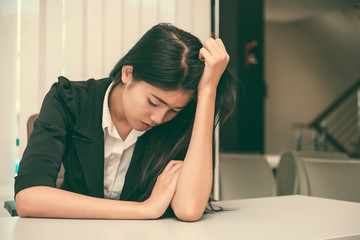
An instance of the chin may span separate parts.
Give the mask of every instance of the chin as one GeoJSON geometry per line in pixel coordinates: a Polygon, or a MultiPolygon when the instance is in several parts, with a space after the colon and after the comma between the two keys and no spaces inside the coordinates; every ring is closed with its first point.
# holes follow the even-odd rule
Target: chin
{"type": "Polygon", "coordinates": [[[133,129],[137,131],[144,131],[148,129],[141,127],[140,127],[134,127],[133,129]]]}

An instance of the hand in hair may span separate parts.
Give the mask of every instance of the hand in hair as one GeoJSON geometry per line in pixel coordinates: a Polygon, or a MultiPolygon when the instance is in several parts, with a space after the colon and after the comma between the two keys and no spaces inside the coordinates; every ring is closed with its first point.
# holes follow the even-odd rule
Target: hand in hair
{"type": "Polygon", "coordinates": [[[204,71],[201,78],[198,87],[198,91],[200,95],[204,91],[208,93],[212,93],[216,92],[217,86],[222,75],[225,70],[230,58],[221,39],[217,39],[209,38],[204,43],[203,48],[201,48],[199,54],[199,58],[205,62],[205,66],[204,71]]]}
{"type": "Polygon", "coordinates": [[[162,216],[170,204],[174,196],[179,174],[183,165],[183,161],[179,161],[171,160],[167,165],[163,171],[158,177],[150,197],[144,202],[144,204],[147,210],[154,219],[162,216]]]}

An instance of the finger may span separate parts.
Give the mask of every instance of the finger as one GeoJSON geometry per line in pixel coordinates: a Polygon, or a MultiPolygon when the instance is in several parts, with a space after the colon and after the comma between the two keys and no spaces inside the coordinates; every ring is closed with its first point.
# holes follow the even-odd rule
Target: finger
{"type": "Polygon", "coordinates": [[[220,38],[214,40],[214,44],[216,44],[216,47],[214,47],[214,52],[215,50],[218,55],[218,56],[223,57],[229,54],[227,52],[225,46],[221,39],[218,39],[220,38]]]}
{"type": "Polygon", "coordinates": [[[219,38],[215,40],[218,45],[219,48],[226,52],[227,52],[225,46],[223,42],[220,38],[219,38]]]}
{"type": "Polygon", "coordinates": [[[173,167],[174,164],[171,160],[166,166],[162,172],[163,173],[167,172],[168,171],[173,167]]]}
{"type": "Polygon", "coordinates": [[[172,182],[176,186],[180,175],[181,169],[182,168],[180,168],[176,170],[173,175],[172,182]]]}
{"type": "Polygon", "coordinates": [[[171,173],[169,185],[168,186],[176,187],[181,171],[181,167],[177,168],[171,171],[174,171],[171,173]]]}
{"type": "Polygon", "coordinates": [[[177,162],[183,162],[179,160],[171,160],[164,169],[163,172],[163,173],[168,172],[171,168],[177,164],[179,163],[177,162]]]}
{"type": "Polygon", "coordinates": [[[165,184],[166,188],[168,188],[170,189],[176,186],[177,180],[179,175],[181,171],[182,165],[182,160],[180,163],[176,163],[171,169],[166,172],[164,172],[158,176],[157,182],[162,182],[162,184],[165,184]]]}
{"type": "Polygon", "coordinates": [[[209,46],[213,47],[212,48],[211,53],[215,60],[216,59],[219,61],[225,60],[227,61],[229,60],[229,56],[226,50],[225,46],[222,41],[221,39],[216,39],[213,41],[208,41],[209,46]]]}
{"type": "Polygon", "coordinates": [[[215,39],[211,38],[207,39],[204,43],[204,47],[209,51],[211,55],[215,55],[222,54],[223,50],[219,45],[219,44],[215,39]]]}
{"type": "Polygon", "coordinates": [[[208,50],[203,47],[203,48],[200,49],[199,54],[199,59],[205,62],[206,62],[206,59],[208,59],[212,56],[211,55],[208,50]]]}
{"type": "Polygon", "coordinates": [[[170,183],[176,174],[181,170],[182,166],[182,164],[176,164],[176,165],[171,168],[171,169],[164,173],[162,173],[159,177],[166,182],[170,183]]]}
{"type": "Polygon", "coordinates": [[[169,174],[173,174],[177,171],[182,168],[183,162],[181,161],[173,165],[174,166],[165,173],[169,174]]]}

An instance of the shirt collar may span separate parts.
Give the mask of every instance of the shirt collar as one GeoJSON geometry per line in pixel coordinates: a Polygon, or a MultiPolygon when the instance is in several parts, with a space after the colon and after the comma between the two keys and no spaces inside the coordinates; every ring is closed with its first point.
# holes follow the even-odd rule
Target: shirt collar
{"type": "Polygon", "coordinates": [[[102,127],[104,131],[106,129],[104,128],[111,126],[112,123],[111,118],[110,112],[108,104],[108,98],[111,88],[113,84],[114,83],[111,83],[108,88],[105,94],[103,104],[103,110],[102,123],[102,127]]]}
{"type": "MultiPolygon", "coordinates": [[[[108,103],[108,99],[110,91],[112,87],[113,83],[111,84],[110,84],[105,94],[104,100],[103,103],[103,111],[102,122],[102,126],[104,133],[109,132],[107,133],[113,137],[114,137],[118,138],[122,140],[118,133],[114,124],[111,119],[111,116],[108,103]]],[[[128,142],[128,141],[132,142],[136,142],[136,139],[145,133],[147,131],[138,131],[134,129],[133,128],[124,142],[128,142]]]]}

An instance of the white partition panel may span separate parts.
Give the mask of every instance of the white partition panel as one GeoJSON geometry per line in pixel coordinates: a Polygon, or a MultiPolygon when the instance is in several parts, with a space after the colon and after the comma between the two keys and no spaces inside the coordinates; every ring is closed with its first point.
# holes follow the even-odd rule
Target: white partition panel
{"type": "Polygon", "coordinates": [[[140,1],[138,0],[123,0],[123,9],[122,13],[123,17],[123,30],[122,34],[123,48],[125,54],[137,41],[141,35],[141,30],[140,26],[141,20],[140,9],[140,1]]]}
{"type": "MultiPolygon", "coordinates": [[[[190,32],[196,35],[198,34],[194,32],[192,30],[192,19],[193,5],[193,1],[191,0],[177,0],[176,3],[176,8],[175,25],[182,29],[190,32]]],[[[210,5],[210,1],[208,1],[209,3],[210,5]]],[[[210,20],[209,18],[209,22],[210,24],[210,20]]]]}
{"type": "Polygon", "coordinates": [[[105,0],[105,8],[104,12],[106,13],[104,17],[104,22],[105,20],[104,26],[105,30],[104,37],[104,52],[105,56],[104,61],[105,72],[105,76],[108,76],[115,65],[122,56],[123,55],[122,40],[122,36],[123,20],[122,16],[123,12],[122,1],[116,0],[105,0]]]}
{"type": "Polygon", "coordinates": [[[203,43],[206,39],[210,37],[211,29],[211,1],[203,0],[191,1],[193,0],[185,0],[181,1],[176,1],[175,25],[183,29],[192,33],[198,37],[203,43]]]}
{"type": "Polygon", "coordinates": [[[145,33],[148,30],[159,22],[159,7],[158,0],[141,0],[140,12],[141,18],[141,34],[145,33]]]}
{"type": "Polygon", "coordinates": [[[94,0],[87,0],[86,11],[87,14],[85,26],[86,30],[86,39],[85,39],[87,47],[86,49],[86,69],[87,69],[85,78],[102,78],[104,75],[104,68],[103,61],[104,63],[103,39],[104,35],[103,28],[104,18],[103,7],[104,1],[94,0]]]}
{"type": "Polygon", "coordinates": [[[206,3],[209,1],[205,1],[203,0],[201,1],[193,1],[192,4],[193,11],[192,12],[192,31],[190,32],[196,33],[196,36],[199,37],[202,42],[203,42],[208,38],[210,37],[211,28],[210,24],[211,16],[211,5],[206,3]]]}
{"type": "MultiPolygon", "coordinates": [[[[33,83],[35,84],[38,90],[38,99],[37,99],[39,106],[41,105],[44,95],[45,90],[46,92],[46,77],[47,79],[46,72],[46,40],[47,42],[46,33],[46,27],[47,23],[46,18],[47,20],[46,11],[46,4],[47,0],[40,0],[39,3],[39,35],[38,33],[39,41],[39,55],[38,70],[39,78],[37,84],[33,83]]],[[[21,124],[20,129],[21,132],[23,127],[23,126],[21,124]]]]}
{"type": "Polygon", "coordinates": [[[46,22],[44,34],[45,40],[45,60],[44,65],[40,66],[40,71],[45,73],[45,84],[41,83],[39,87],[42,99],[49,90],[52,84],[57,81],[58,76],[63,75],[65,70],[64,67],[64,54],[63,50],[64,46],[63,31],[63,0],[53,0],[51,1],[46,1],[44,9],[46,18],[45,20],[46,22]]]}
{"type": "Polygon", "coordinates": [[[39,0],[29,0],[25,1],[22,1],[21,10],[21,27],[20,36],[21,45],[19,59],[20,57],[20,80],[19,91],[20,95],[19,102],[20,100],[19,128],[20,152],[23,152],[27,142],[26,124],[29,117],[39,111],[40,103],[38,96],[39,96],[39,70],[43,70],[43,67],[40,68],[39,63],[39,42],[39,0]]]}
{"type": "Polygon", "coordinates": [[[0,52],[0,62],[1,82],[2,86],[0,89],[0,103],[2,114],[0,128],[1,133],[0,138],[1,151],[0,152],[0,199],[2,200],[9,199],[13,193],[12,187],[15,170],[15,157],[16,123],[16,79],[17,59],[16,55],[17,51],[17,2],[13,0],[2,0],[0,3],[0,33],[1,37],[0,52]]]}
{"type": "Polygon", "coordinates": [[[84,39],[83,32],[84,25],[83,16],[83,1],[76,0],[78,1],[64,1],[64,19],[63,23],[64,29],[63,28],[64,37],[63,35],[64,43],[64,72],[63,74],[68,78],[72,80],[80,80],[84,79],[83,72],[83,55],[82,57],[83,49],[83,43],[84,39]]]}
{"type": "Polygon", "coordinates": [[[174,24],[175,23],[176,13],[175,15],[176,7],[176,1],[174,0],[159,0],[159,9],[158,16],[159,22],[163,22],[170,23],[174,24]]]}

